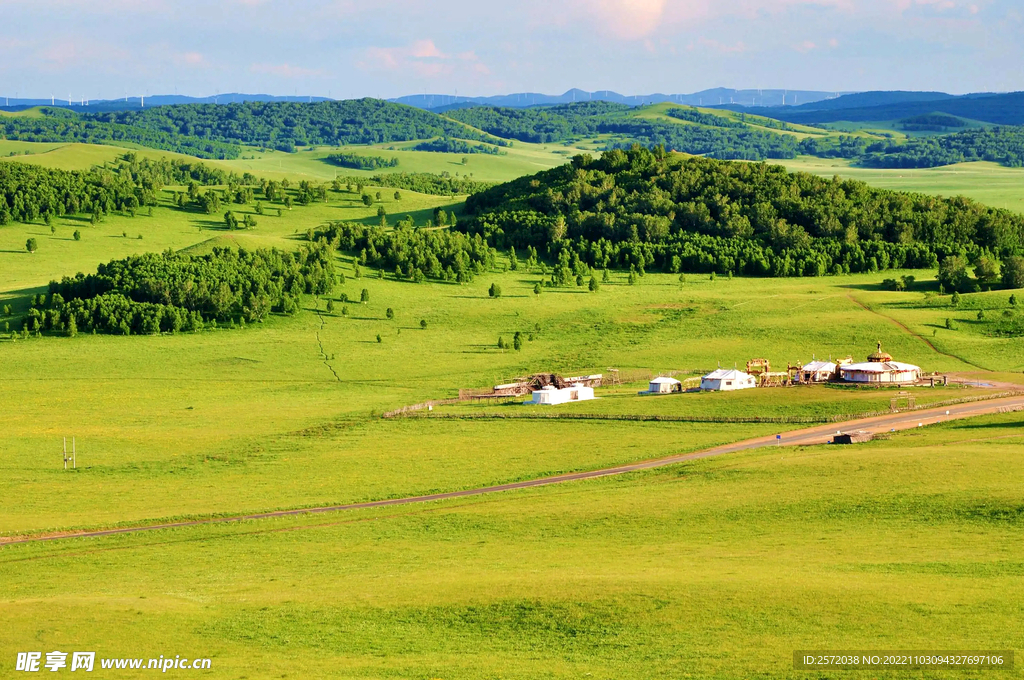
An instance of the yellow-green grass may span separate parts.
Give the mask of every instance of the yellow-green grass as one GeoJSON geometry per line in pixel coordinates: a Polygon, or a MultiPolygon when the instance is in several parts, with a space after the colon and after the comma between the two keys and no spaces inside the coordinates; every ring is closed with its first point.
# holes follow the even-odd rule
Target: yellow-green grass
{"type": "Polygon", "coordinates": [[[798,124],[786,123],[774,119],[727,110],[697,107],[692,107],[667,102],[644,107],[629,115],[632,117],[684,125],[699,125],[699,124],[670,116],[667,112],[673,109],[695,109],[703,114],[715,116],[729,121],[742,123],[746,126],[751,128],[779,134],[791,135],[800,138],[829,136],[833,134],[827,130],[798,124]],[[772,126],[781,124],[786,125],[787,129],[783,130],[772,126]]]}
{"type": "MultiPolygon", "coordinates": [[[[1019,452],[1024,438],[1019,413],[923,429],[866,445],[754,451],[686,464],[649,473],[421,506],[161,531],[135,535],[7,547],[0,551],[0,652],[10,665],[17,651],[90,650],[102,657],[210,657],[209,677],[447,678],[806,678],[791,668],[795,649],[1021,649],[1024,637],[1017,624],[1024,591],[1020,550],[1019,452]]],[[[871,678],[963,678],[963,672],[870,671],[871,678]]],[[[985,674],[994,678],[1022,677],[1018,669],[985,674]]],[[[117,671],[119,677],[145,677],[146,672],[117,671]]]]}
{"type": "Polygon", "coordinates": [[[791,170],[806,172],[828,177],[836,175],[846,178],[857,179],[879,188],[903,191],[909,191],[948,196],[963,195],[991,206],[1024,212],[1024,171],[1019,168],[1008,168],[991,162],[976,162],[924,169],[902,169],[884,170],[856,167],[848,160],[800,157],[796,159],[776,161],[791,170]]]}
{"type": "MultiPolygon", "coordinates": [[[[881,314],[903,319],[912,330],[946,317],[948,309],[904,306],[926,295],[873,291],[881,275],[803,280],[733,280],[650,274],[631,287],[620,272],[596,294],[574,288],[531,292],[541,275],[523,271],[485,274],[469,285],[400,283],[369,269],[357,280],[348,261],[340,261],[348,279],[335,294],[335,314],[325,314],[326,301],[306,301],[320,309],[241,330],[140,337],[85,336],[0,342],[6,365],[0,408],[7,414],[0,458],[6,468],[0,483],[0,532],[10,532],[353,501],[454,489],[638,460],[663,452],[682,452],[799,426],[518,422],[380,421],[375,414],[407,404],[455,396],[457,388],[490,386],[533,371],[592,372],[608,369],[693,370],[765,356],[777,365],[827,356],[865,356],[879,340],[896,357],[934,371],[1021,370],[1024,341],[950,331],[930,338],[943,355],[881,314]],[[76,475],[63,475],[58,445],[64,435],[76,436],[84,469],[76,475]],[[497,350],[498,336],[510,340],[516,330],[535,337],[519,352],[497,350]],[[340,302],[341,292],[357,300],[363,287],[371,293],[368,305],[340,302]],[[491,281],[501,284],[504,296],[494,300],[486,294],[491,281]],[[859,307],[850,294],[882,314],[859,307]],[[386,320],[386,308],[395,309],[395,321],[386,320]],[[587,442],[586,446],[551,445],[562,442],[587,442]],[[56,488],[61,504],[50,503],[56,488]]],[[[827,389],[816,392],[778,389],[750,395],[687,395],[663,398],[617,396],[579,408],[620,413],[680,411],[700,415],[818,415],[828,409],[851,414],[885,407],[891,394],[827,389]]],[[[87,242],[74,242],[50,265],[91,271],[86,256],[73,266],[74,248],[87,242]]],[[[921,401],[955,398],[965,392],[936,389],[921,401]]],[[[5,258],[32,258],[36,255],[1,253],[5,258]]]]}
{"type": "Polygon", "coordinates": [[[0,111],[0,117],[19,118],[41,118],[45,115],[43,112],[42,107],[34,107],[18,111],[0,111]]]}
{"type": "Polygon", "coordinates": [[[67,170],[87,170],[95,166],[115,161],[129,151],[134,152],[137,156],[157,160],[164,158],[209,163],[213,161],[202,160],[188,155],[144,147],[134,144],[125,143],[116,145],[75,143],[50,143],[26,142],[5,140],[0,142],[0,161],[14,161],[56,169],[67,170]]]}
{"type": "MultiPolygon", "coordinates": [[[[366,208],[355,191],[329,192],[329,202],[301,206],[296,203],[292,210],[285,209],[281,202],[265,203],[264,215],[255,215],[255,205],[223,204],[221,213],[211,215],[172,207],[173,192],[181,187],[167,187],[150,217],[146,207],[134,218],[112,214],[93,226],[86,216],[68,216],[54,219],[55,234],[42,222],[27,224],[17,223],[0,228],[0,302],[45,285],[51,280],[80,272],[92,272],[100,262],[132,254],[185,248],[217,238],[225,239],[224,245],[239,244],[249,247],[272,247],[295,249],[307,230],[330,220],[363,220],[377,223],[377,208],[382,205],[394,221],[408,214],[421,226],[432,217],[433,208],[460,209],[462,201],[402,191],[399,200],[394,199],[395,189],[379,189],[382,201],[366,208]],[[240,218],[248,213],[258,221],[255,230],[227,232],[222,212],[230,209],[240,218]],[[37,239],[38,250],[30,255],[25,248],[28,237],[37,239]],[[81,241],[74,241],[75,230],[81,232],[81,241]]],[[[368,186],[367,191],[375,195],[378,189],[368,186]]]]}
{"type": "Polygon", "coordinates": [[[904,139],[918,137],[928,137],[948,134],[970,129],[987,128],[993,127],[991,123],[963,118],[966,124],[963,128],[949,128],[937,131],[925,130],[904,130],[898,119],[883,121],[866,121],[860,122],[840,121],[824,124],[825,129],[858,135],[884,136],[896,139],[904,139]]]}
{"type": "Polygon", "coordinates": [[[419,142],[397,142],[369,146],[319,147],[299,151],[293,154],[274,151],[245,153],[251,158],[229,161],[218,161],[210,164],[240,172],[249,172],[263,176],[314,179],[320,181],[330,180],[337,176],[371,176],[377,174],[395,172],[439,174],[446,171],[453,176],[466,176],[478,181],[501,182],[561,165],[580,150],[559,145],[537,145],[515,141],[511,147],[501,147],[502,155],[438,153],[410,150],[419,142]],[[399,159],[398,167],[369,171],[357,170],[336,166],[326,160],[328,155],[339,152],[399,159]]]}

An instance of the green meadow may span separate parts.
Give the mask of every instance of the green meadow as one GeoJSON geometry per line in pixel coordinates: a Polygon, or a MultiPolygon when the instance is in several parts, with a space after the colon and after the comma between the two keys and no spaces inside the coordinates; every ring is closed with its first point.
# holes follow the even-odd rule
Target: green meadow
{"type": "MultiPolygon", "coordinates": [[[[100,657],[212,657],[212,677],[447,678],[763,678],[846,677],[849,672],[811,674],[791,670],[794,649],[1020,649],[1024,639],[1018,626],[1024,568],[1018,550],[1022,514],[1017,482],[1022,435],[1018,416],[999,416],[902,434],[866,445],[754,451],[616,478],[405,508],[219,525],[107,538],[9,547],[0,552],[4,618],[0,649],[95,650],[100,657]]],[[[964,678],[964,672],[872,672],[870,678],[964,678]]],[[[984,677],[1021,677],[1019,668],[984,677]]]]}
{"type": "MultiPolygon", "coordinates": [[[[1019,649],[1021,596],[1019,457],[1024,431],[1019,413],[939,425],[859,446],[749,451],[631,475],[456,501],[0,547],[0,664],[19,651],[94,650],[102,657],[211,656],[214,677],[468,678],[826,678],[792,670],[793,649],[1019,649]]],[[[501,383],[534,372],[692,375],[764,356],[778,370],[813,358],[866,357],[876,346],[927,371],[1024,386],[1024,338],[997,337],[976,316],[1012,313],[1006,290],[967,294],[955,309],[927,270],[799,279],[752,279],[647,273],[634,286],[614,270],[599,289],[533,287],[548,278],[538,269],[498,267],[468,283],[412,283],[364,266],[357,279],[350,254],[336,255],[344,279],[328,299],[307,296],[298,315],[195,333],[8,339],[0,317],[0,538],[345,503],[457,490],[679,454],[801,427],[795,424],[412,418],[382,419],[383,411],[501,383]],[[918,278],[909,292],[886,292],[881,279],[905,274],[918,278]],[[62,438],[76,438],[78,470],[62,470],[62,438]],[[520,351],[498,349],[518,332],[527,340],[520,351]]],[[[20,314],[49,281],[134,253],[224,246],[298,248],[309,230],[335,218],[377,223],[377,206],[365,207],[356,192],[330,192],[328,201],[281,212],[272,204],[253,230],[227,231],[221,217],[173,208],[169,190],[150,214],[108,216],[96,226],[78,217],[0,227],[0,302],[20,314]]],[[[853,415],[887,409],[895,391],[816,386],[644,398],[642,380],[598,390],[599,399],[544,412],[715,418],[853,415]]],[[[965,195],[1024,211],[1018,171],[982,163],[925,171],[867,171],[830,161],[799,160],[789,167],[859,178],[889,188],[965,195]]],[[[389,144],[344,150],[401,159],[396,171],[458,173],[497,182],[565,162],[566,147],[516,144],[501,156],[424,153],[389,144]]],[[[208,164],[290,181],[364,174],[326,163],[332,148],[289,153],[251,151],[242,159],[208,164]]],[[[0,142],[0,157],[73,170],[116,159],[121,147],[0,142]]],[[[437,207],[460,212],[462,199],[383,190],[381,201],[392,222],[408,213],[422,226],[437,207]]],[[[913,389],[921,405],[998,392],[994,387],[913,389]]],[[[439,407],[436,414],[536,412],[522,404],[469,404],[439,407]]],[[[911,677],[964,677],[929,671],[911,677]]],[[[228,206],[241,217],[254,206],[228,206]]]]}

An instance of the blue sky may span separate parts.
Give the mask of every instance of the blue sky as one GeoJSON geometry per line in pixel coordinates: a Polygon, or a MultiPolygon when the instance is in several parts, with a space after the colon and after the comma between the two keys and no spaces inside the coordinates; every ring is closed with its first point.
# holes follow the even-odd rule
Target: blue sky
{"type": "Polygon", "coordinates": [[[572,87],[625,93],[690,92],[711,87],[841,90],[906,89],[958,92],[1024,90],[1024,5],[1018,0],[511,0],[504,2],[471,0],[0,0],[0,95],[105,98],[143,94],[177,93],[203,96],[223,92],[389,97],[423,92],[474,95],[527,91],[559,93],[572,87]]]}

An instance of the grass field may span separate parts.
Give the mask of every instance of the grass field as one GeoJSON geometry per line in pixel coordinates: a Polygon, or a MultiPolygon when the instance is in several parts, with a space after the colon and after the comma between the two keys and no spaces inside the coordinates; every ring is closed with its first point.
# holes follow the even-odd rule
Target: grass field
{"type": "Polygon", "coordinates": [[[826,177],[837,176],[863,181],[878,188],[948,196],[963,195],[991,206],[1024,212],[1024,174],[1020,169],[1010,168],[987,162],[975,162],[925,169],[899,170],[881,170],[855,167],[844,159],[822,159],[810,157],[801,157],[794,160],[778,161],[790,170],[806,172],[826,177]]]}
{"type": "MultiPolygon", "coordinates": [[[[902,433],[864,446],[753,451],[612,479],[397,509],[302,517],[0,548],[0,664],[24,650],[96,650],[100,656],[211,656],[214,677],[465,678],[608,677],[805,678],[791,667],[794,648],[1020,648],[1021,587],[1020,413],[902,433]]],[[[249,327],[157,336],[0,339],[0,536],[350,502],[468,488],[687,452],[800,425],[597,421],[380,419],[381,411],[499,383],[529,372],[698,371],[766,356],[776,367],[828,356],[863,358],[880,341],[895,358],[935,370],[1024,385],[1024,338],[994,338],[971,320],[980,308],[997,315],[1010,306],[1005,291],[965,295],[959,310],[934,293],[933,272],[912,272],[920,282],[913,292],[884,292],[879,282],[902,272],[810,279],[761,280],[648,273],[633,287],[619,271],[596,294],[577,287],[533,292],[539,271],[493,271],[468,284],[407,283],[367,270],[356,280],[349,257],[338,256],[347,281],[334,292],[335,313],[326,313],[326,299],[306,298],[302,312],[249,327]],[[79,470],[61,470],[61,438],[76,437],[79,470]],[[520,352],[496,348],[518,331],[532,337],[520,352]],[[341,303],[366,288],[369,303],[341,303]],[[486,292],[493,281],[504,291],[496,300],[486,292]]],[[[226,232],[220,218],[158,206],[151,216],[56,220],[56,235],[42,224],[0,227],[0,302],[20,310],[49,281],[131,253],[229,244],[296,248],[307,230],[329,219],[377,220],[353,193],[332,194],[328,203],[262,216],[254,231],[226,232]],[[29,236],[40,241],[36,254],[23,250],[29,236]]],[[[559,407],[554,412],[714,416],[854,414],[886,408],[893,391],[819,387],[641,398],[635,384],[600,390],[596,401],[559,407]]],[[[302,177],[332,178],[322,150],[230,162],[230,167],[302,177]]],[[[515,145],[508,156],[470,156],[468,171],[495,177],[559,159],[558,149],[515,145]]],[[[389,215],[412,214],[421,225],[435,206],[459,208],[451,198],[383,191],[389,215]]],[[[976,175],[930,175],[932,192],[959,193],[1013,171],[979,164],[976,175]]],[[[367,154],[403,154],[399,170],[439,168],[444,155],[361,147],[367,154]]],[[[62,148],[35,156],[73,165],[114,147],[62,148]]],[[[914,390],[921,404],[986,393],[984,388],[914,390]]],[[[459,405],[439,412],[530,409],[520,405],[459,405]]]]}
{"type": "MultiPolygon", "coordinates": [[[[95,650],[100,657],[211,656],[213,677],[457,678],[664,678],[799,678],[809,674],[792,671],[792,651],[803,648],[904,649],[1020,649],[1024,639],[1015,622],[1023,595],[1019,543],[1021,506],[1016,482],[1022,433],[1017,417],[1004,416],[913,432],[860,447],[760,451],[707,460],[650,473],[413,508],[164,531],[149,534],[9,548],[0,552],[5,625],[0,631],[0,649],[95,650]]],[[[962,672],[872,672],[869,677],[963,677],[962,672]]],[[[1018,669],[984,677],[1021,677],[1018,669]]]]}

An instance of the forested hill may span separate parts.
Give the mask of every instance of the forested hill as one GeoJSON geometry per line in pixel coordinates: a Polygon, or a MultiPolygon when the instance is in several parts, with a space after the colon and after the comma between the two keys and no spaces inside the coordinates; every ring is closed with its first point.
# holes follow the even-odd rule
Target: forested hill
{"type": "Polygon", "coordinates": [[[608,118],[608,114],[620,114],[632,109],[629,105],[597,101],[535,108],[477,107],[452,110],[445,113],[446,117],[463,122],[500,137],[534,143],[550,143],[600,134],[599,124],[608,118]]]}
{"type": "Polygon", "coordinates": [[[1021,251],[1024,234],[1024,216],[991,208],[960,197],[950,199],[875,189],[859,181],[820,178],[771,165],[727,162],[704,158],[685,158],[656,149],[634,148],[628,151],[612,150],[598,159],[577,155],[571,164],[503,184],[471,196],[465,204],[473,219],[460,221],[458,228],[485,236],[493,246],[543,249],[561,258],[576,257],[591,266],[658,267],[672,271],[697,271],[767,276],[820,275],[904,267],[931,267],[947,256],[1008,257],[1021,251]]]}
{"type": "Polygon", "coordinates": [[[169,132],[222,142],[247,144],[293,152],[296,146],[316,145],[366,144],[427,139],[435,137],[453,137],[500,143],[505,143],[457,122],[413,107],[367,98],[366,99],[309,103],[279,102],[251,102],[222,105],[206,104],[167,106],[138,110],[84,115],[87,120],[155,131],[169,132]]]}
{"type": "Polygon", "coordinates": [[[69,142],[103,144],[128,142],[155,149],[159,149],[203,158],[220,159],[233,159],[239,157],[240,149],[236,144],[179,133],[175,128],[149,128],[84,119],[73,113],[60,109],[47,108],[42,109],[42,117],[22,117],[16,116],[0,118],[0,138],[4,139],[34,142],[69,142]]]}

